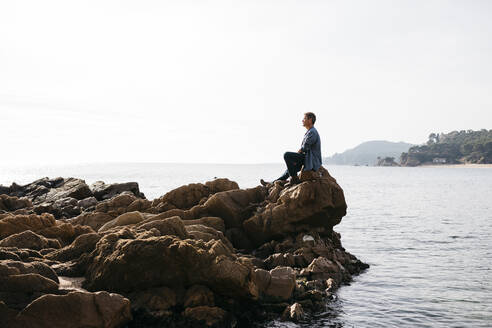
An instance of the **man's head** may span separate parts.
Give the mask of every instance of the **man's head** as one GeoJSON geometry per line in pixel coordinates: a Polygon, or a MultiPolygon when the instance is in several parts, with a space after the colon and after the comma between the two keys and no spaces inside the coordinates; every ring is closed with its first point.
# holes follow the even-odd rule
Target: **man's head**
{"type": "Polygon", "coordinates": [[[314,124],[316,120],[316,116],[315,114],[311,112],[308,112],[304,114],[304,117],[302,121],[304,127],[305,127],[308,129],[310,129],[314,124]]]}

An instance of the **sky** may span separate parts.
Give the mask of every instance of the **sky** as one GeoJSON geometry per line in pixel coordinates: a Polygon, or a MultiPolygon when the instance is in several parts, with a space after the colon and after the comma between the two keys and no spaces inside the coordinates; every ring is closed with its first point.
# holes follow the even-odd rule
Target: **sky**
{"type": "Polygon", "coordinates": [[[298,151],[305,129],[300,125],[304,112],[311,111],[317,115],[316,126],[321,136],[323,157],[370,140],[404,141],[417,144],[424,143],[431,132],[492,128],[492,2],[476,0],[418,1],[291,1],[287,0],[235,1],[142,0],[136,1],[49,1],[0,1],[0,129],[3,141],[0,162],[14,165],[41,163],[146,162],[197,163],[258,163],[281,162],[284,151],[298,151]]]}

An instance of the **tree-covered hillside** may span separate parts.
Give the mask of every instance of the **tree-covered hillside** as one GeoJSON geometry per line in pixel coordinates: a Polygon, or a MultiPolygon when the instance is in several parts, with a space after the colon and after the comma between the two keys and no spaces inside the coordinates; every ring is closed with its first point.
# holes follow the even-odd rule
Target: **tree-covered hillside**
{"type": "Polygon", "coordinates": [[[454,131],[447,134],[441,133],[442,134],[430,133],[429,139],[425,145],[415,146],[411,147],[408,152],[402,153],[401,158],[401,164],[405,166],[414,166],[431,163],[438,164],[449,164],[468,163],[487,164],[492,163],[492,130],[483,129],[479,131],[468,130],[454,131]]]}
{"type": "Polygon", "coordinates": [[[342,153],[337,153],[330,157],[324,158],[323,161],[325,164],[346,165],[377,165],[378,161],[378,157],[382,158],[389,157],[399,158],[401,154],[409,149],[409,148],[414,145],[403,142],[392,142],[380,140],[373,141],[369,141],[361,144],[352,149],[347,150],[342,153]]]}

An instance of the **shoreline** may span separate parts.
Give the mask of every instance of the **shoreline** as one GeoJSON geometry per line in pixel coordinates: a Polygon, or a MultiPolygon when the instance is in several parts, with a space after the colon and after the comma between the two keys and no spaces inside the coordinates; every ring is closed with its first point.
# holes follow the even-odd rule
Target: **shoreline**
{"type": "Polygon", "coordinates": [[[430,164],[426,164],[424,165],[420,165],[415,167],[423,167],[430,168],[428,167],[435,168],[461,168],[492,168],[492,164],[438,164],[434,165],[430,164]]]}

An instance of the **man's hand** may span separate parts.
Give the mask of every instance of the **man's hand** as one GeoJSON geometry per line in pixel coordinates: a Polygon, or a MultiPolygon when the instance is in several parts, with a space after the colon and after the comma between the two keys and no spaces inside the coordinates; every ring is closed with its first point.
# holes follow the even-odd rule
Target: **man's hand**
{"type": "Polygon", "coordinates": [[[300,149],[299,148],[298,153],[303,153],[302,149],[300,149]]]}

